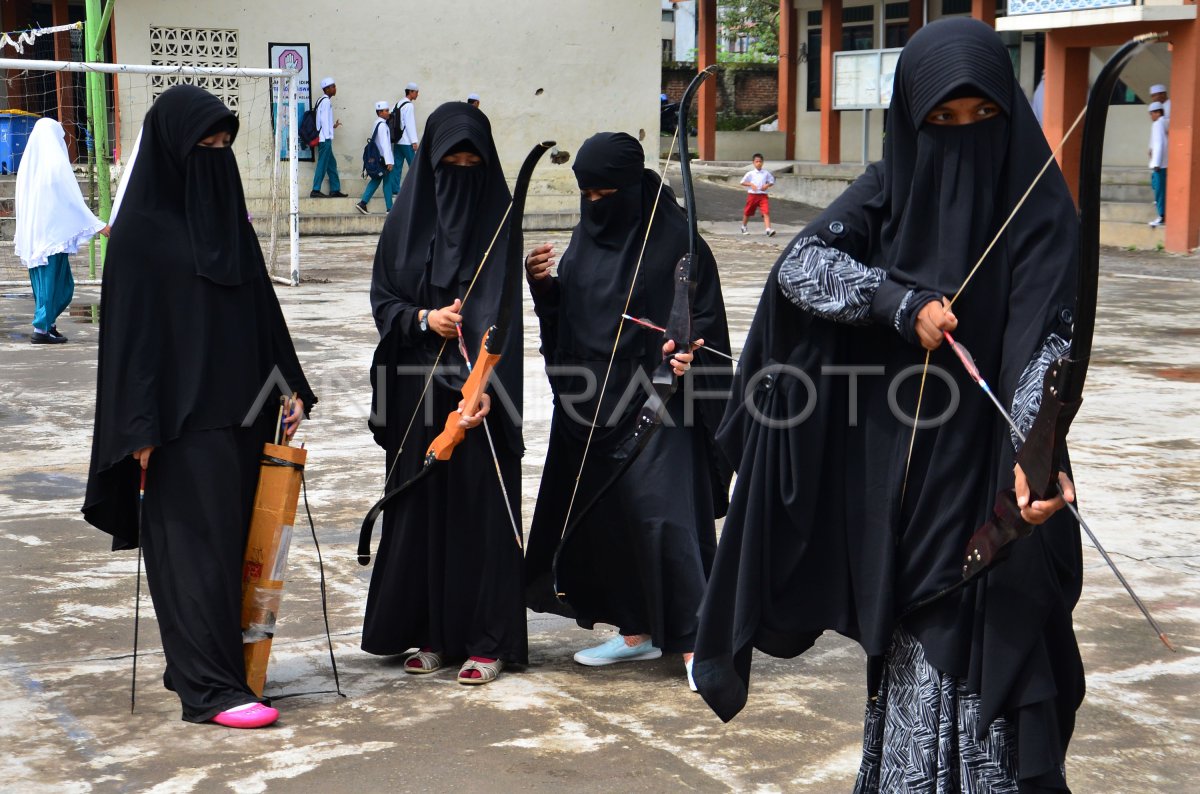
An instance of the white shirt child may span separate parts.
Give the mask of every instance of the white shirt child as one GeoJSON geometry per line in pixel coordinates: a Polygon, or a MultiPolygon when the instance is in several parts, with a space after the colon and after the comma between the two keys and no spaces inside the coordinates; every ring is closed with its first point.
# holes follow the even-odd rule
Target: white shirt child
{"type": "Polygon", "coordinates": [[[767,188],[775,184],[775,179],[772,173],[765,169],[754,168],[747,172],[742,181],[743,186],[748,183],[748,193],[756,195],[768,193],[767,188]]]}

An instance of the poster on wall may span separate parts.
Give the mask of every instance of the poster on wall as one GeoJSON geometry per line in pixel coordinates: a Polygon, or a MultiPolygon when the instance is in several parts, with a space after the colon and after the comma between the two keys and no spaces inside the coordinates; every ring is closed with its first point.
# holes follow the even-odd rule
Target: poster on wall
{"type": "MultiPolygon", "coordinates": [[[[311,105],[311,73],[309,57],[310,48],[308,44],[291,44],[269,43],[269,57],[268,68],[295,69],[299,72],[296,100],[297,105],[296,116],[298,122],[311,105]]],[[[279,156],[283,161],[289,158],[290,131],[287,126],[289,117],[287,105],[288,99],[286,82],[272,81],[272,114],[273,124],[283,124],[283,132],[279,156]]],[[[301,146],[297,158],[302,161],[312,161],[314,157],[313,149],[301,146]]]]}

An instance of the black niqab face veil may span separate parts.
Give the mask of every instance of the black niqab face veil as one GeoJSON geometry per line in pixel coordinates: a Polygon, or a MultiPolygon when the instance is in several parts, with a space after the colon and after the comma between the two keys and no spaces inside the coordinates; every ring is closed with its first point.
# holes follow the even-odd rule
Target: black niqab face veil
{"type": "Polygon", "coordinates": [[[633,232],[640,226],[642,205],[642,186],[645,157],[642,147],[633,137],[625,133],[597,133],[584,142],[577,155],[573,168],[580,189],[616,189],[615,193],[593,200],[581,196],[581,222],[584,230],[594,243],[602,248],[622,249],[633,232]]]}
{"type": "MultiPolygon", "coordinates": [[[[887,259],[881,263],[898,282],[952,296],[993,236],[1008,209],[1000,204],[1018,197],[1033,179],[1021,162],[1045,147],[1045,141],[1024,140],[1014,129],[1027,136],[1030,124],[1013,124],[1013,113],[1031,113],[1026,103],[1014,102],[1015,79],[1008,54],[992,29],[976,20],[951,18],[924,27],[907,45],[898,61],[884,153],[884,192],[874,203],[889,205],[881,234],[887,259]],[[998,117],[964,126],[941,126],[925,122],[926,115],[943,101],[972,95],[995,102],[1004,113],[998,117]],[[1012,192],[1022,182],[1021,191],[1012,192]]],[[[1039,200],[1035,193],[1032,206],[1022,211],[1037,212],[1039,200]]]]}
{"type": "MultiPolygon", "coordinates": [[[[238,131],[238,119],[218,98],[196,86],[182,85],[170,88],[157,99],[145,118],[141,143],[121,208],[121,217],[137,214],[151,220],[163,213],[184,218],[196,274],[224,287],[240,285],[257,277],[262,267],[261,252],[249,221],[240,175],[231,147],[202,147],[197,144],[205,137],[219,131],[231,132],[231,144],[238,131]]],[[[179,239],[162,239],[163,248],[178,247],[179,239]]],[[[170,229],[166,222],[146,227],[170,229]]]]}
{"type": "MultiPolygon", "coordinates": [[[[444,287],[463,279],[478,263],[471,261],[476,248],[475,242],[480,233],[478,211],[486,187],[487,171],[481,164],[467,166],[444,163],[439,156],[434,167],[434,189],[437,223],[432,262],[432,282],[444,287]]],[[[464,152],[478,153],[467,139],[453,145],[447,154],[464,152]]]]}

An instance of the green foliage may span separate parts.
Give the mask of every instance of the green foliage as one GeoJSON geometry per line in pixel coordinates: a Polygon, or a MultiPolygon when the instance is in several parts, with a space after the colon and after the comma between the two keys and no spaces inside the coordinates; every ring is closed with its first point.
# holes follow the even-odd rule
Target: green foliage
{"type": "Polygon", "coordinates": [[[742,2],[719,5],[718,23],[723,33],[731,37],[743,34],[754,40],[746,53],[726,53],[719,45],[718,62],[773,62],[778,59],[779,47],[778,33],[779,25],[779,0],[742,0],[742,2]]]}
{"type": "Polygon", "coordinates": [[[718,113],[716,119],[716,131],[740,131],[752,123],[761,119],[763,115],[755,114],[718,113]]]}

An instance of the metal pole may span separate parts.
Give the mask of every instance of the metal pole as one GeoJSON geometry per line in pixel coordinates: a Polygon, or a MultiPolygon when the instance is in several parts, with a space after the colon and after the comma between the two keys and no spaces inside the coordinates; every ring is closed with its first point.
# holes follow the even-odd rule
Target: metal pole
{"type": "MultiPolygon", "coordinates": [[[[92,133],[95,156],[97,186],[99,194],[99,216],[106,221],[111,211],[110,173],[107,156],[108,150],[108,110],[105,81],[101,73],[89,72],[86,77],[88,92],[93,110],[92,133]]],[[[100,0],[85,0],[86,23],[84,41],[85,61],[96,64],[102,60],[102,47],[105,31],[102,25],[106,17],[101,13],[100,0]]],[[[100,240],[101,263],[105,256],[107,237],[100,240]]]]}
{"type": "Polygon", "coordinates": [[[870,125],[870,109],[864,109],[863,122],[862,147],[862,161],[865,166],[869,161],[870,125]]]}
{"type": "Polygon", "coordinates": [[[299,167],[298,152],[298,125],[297,98],[299,74],[295,73],[289,77],[288,92],[288,136],[289,166],[289,216],[290,262],[291,278],[293,286],[298,285],[300,280],[299,225],[298,221],[299,211],[298,176],[299,167]]]}

